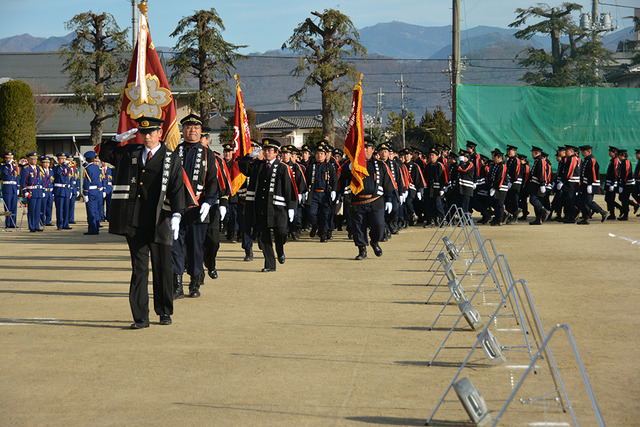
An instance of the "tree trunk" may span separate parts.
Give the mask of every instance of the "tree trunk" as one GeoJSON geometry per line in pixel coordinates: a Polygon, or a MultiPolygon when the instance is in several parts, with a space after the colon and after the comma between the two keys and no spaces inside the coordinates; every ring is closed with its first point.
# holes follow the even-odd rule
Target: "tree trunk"
{"type": "Polygon", "coordinates": [[[323,81],[321,86],[322,102],[322,107],[321,111],[324,140],[328,143],[333,146],[335,137],[334,118],[334,114],[330,100],[330,94],[333,90],[333,81],[323,81]]]}

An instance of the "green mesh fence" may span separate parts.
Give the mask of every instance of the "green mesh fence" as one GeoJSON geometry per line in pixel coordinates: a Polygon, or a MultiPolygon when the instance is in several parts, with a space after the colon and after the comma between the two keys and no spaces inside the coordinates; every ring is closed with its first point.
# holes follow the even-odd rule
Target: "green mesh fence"
{"type": "Polygon", "coordinates": [[[569,144],[578,146],[587,144],[594,145],[594,155],[600,165],[601,173],[605,173],[608,160],[608,145],[629,149],[629,158],[635,163],[635,149],[640,149],[640,89],[612,88],[546,88],[523,86],[493,86],[459,85],[457,89],[457,137],[458,147],[464,147],[467,140],[477,142],[479,153],[487,155],[497,146],[504,152],[508,143],[518,147],[518,152],[530,156],[530,146],[538,146],[548,153],[553,163],[556,150],[559,145],[569,144]]]}

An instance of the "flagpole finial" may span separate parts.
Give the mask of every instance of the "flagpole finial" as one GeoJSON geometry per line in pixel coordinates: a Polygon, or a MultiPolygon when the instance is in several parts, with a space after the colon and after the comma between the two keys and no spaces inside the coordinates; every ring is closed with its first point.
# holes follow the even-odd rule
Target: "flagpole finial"
{"type": "Polygon", "coordinates": [[[239,81],[239,76],[236,72],[236,74],[233,75],[235,76],[233,76],[236,81],[239,81]]]}
{"type": "Polygon", "coordinates": [[[364,76],[363,73],[359,73],[358,76],[358,84],[360,85],[362,84],[362,80],[364,76]]]}
{"type": "Polygon", "coordinates": [[[146,0],[142,0],[139,4],[138,7],[141,13],[145,15],[145,17],[147,16],[148,6],[146,0]]]}

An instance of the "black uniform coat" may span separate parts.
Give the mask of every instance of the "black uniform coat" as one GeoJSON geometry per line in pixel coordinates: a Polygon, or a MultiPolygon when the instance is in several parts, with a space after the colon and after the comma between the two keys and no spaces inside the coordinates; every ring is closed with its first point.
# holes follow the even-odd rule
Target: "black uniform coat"
{"type": "Polygon", "coordinates": [[[116,141],[107,141],[101,145],[100,155],[101,159],[115,166],[114,186],[109,225],[109,233],[128,236],[133,236],[135,228],[154,230],[154,241],[159,244],[172,245],[173,241],[170,220],[173,213],[183,214],[185,207],[183,174],[180,159],[175,152],[171,153],[163,143],[147,165],[143,167],[142,154],[145,147],[141,144],[130,144],[123,146],[118,146],[116,141]],[[170,158],[170,167],[165,181],[166,189],[163,195],[162,188],[165,157],[170,158]]]}
{"type": "Polygon", "coordinates": [[[268,164],[267,160],[251,159],[248,155],[238,159],[238,165],[242,173],[248,176],[248,180],[245,204],[245,219],[248,224],[256,225],[258,216],[266,216],[267,227],[271,228],[279,224],[288,222],[287,210],[296,208],[297,196],[292,178],[292,173],[288,166],[278,159],[274,160],[272,165],[267,169],[268,164]]]}

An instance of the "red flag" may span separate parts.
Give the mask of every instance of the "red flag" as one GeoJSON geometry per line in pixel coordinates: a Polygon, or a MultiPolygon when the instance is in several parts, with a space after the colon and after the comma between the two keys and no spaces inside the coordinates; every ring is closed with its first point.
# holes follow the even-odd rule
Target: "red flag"
{"type": "Polygon", "coordinates": [[[351,115],[348,124],[348,129],[345,141],[344,150],[347,154],[352,164],[352,177],[350,187],[353,194],[357,194],[363,190],[363,175],[368,176],[365,153],[364,152],[364,132],[362,110],[362,89],[359,81],[354,90],[351,115]]]}
{"type": "MultiPolygon", "coordinates": [[[[168,82],[151,38],[146,18],[147,4],[143,2],[139,6],[141,11],[138,37],[129,71],[122,101],[118,127],[118,134],[139,126],[135,119],[144,116],[164,119],[162,127],[163,131],[162,139],[171,151],[179,144],[180,139],[175,106],[168,82]]],[[[142,144],[141,138],[138,134],[136,137],[121,144],[137,143],[142,144]]]]}
{"type": "Polygon", "coordinates": [[[232,159],[230,172],[231,184],[231,190],[233,196],[246,180],[246,176],[240,172],[237,162],[238,158],[246,155],[251,152],[251,139],[249,125],[241,91],[239,78],[237,74],[233,77],[236,79],[236,96],[234,120],[234,127],[232,159]]]}

